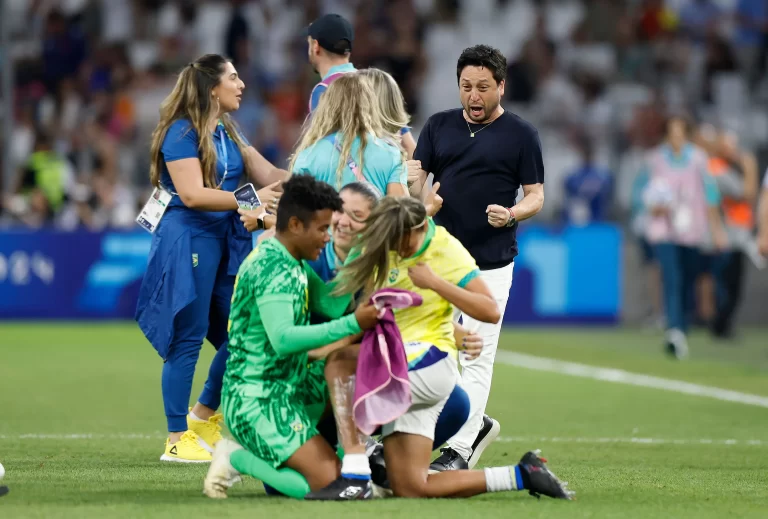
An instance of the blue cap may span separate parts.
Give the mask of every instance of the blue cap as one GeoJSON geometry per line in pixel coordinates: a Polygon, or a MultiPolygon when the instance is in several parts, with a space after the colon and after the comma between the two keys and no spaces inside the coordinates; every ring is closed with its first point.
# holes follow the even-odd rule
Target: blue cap
{"type": "Polygon", "coordinates": [[[343,55],[351,52],[354,33],[351,23],[343,17],[337,14],[326,14],[314,21],[307,29],[306,34],[316,40],[323,49],[336,54],[343,55]]]}

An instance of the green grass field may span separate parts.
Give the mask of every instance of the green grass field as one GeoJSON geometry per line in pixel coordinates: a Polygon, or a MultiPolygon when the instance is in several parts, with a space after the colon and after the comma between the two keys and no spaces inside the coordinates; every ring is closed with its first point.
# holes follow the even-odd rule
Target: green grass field
{"type": "MultiPolygon", "coordinates": [[[[160,393],[161,361],[132,324],[29,324],[0,324],[0,460],[5,466],[10,494],[0,499],[0,518],[95,518],[264,517],[311,516],[317,519],[344,517],[455,517],[459,516],[549,518],[675,518],[768,517],[768,408],[753,405],[519,367],[498,361],[488,411],[502,423],[502,433],[480,462],[485,466],[512,464],[528,449],[541,448],[552,469],[578,493],[574,502],[535,499],[523,493],[486,495],[468,500],[387,500],[359,503],[307,503],[266,496],[259,482],[249,479],[232,489],[228,501],[205,499],[201,491],[206,466],[161,465],[164,419],[160,393]]],[[[592,330],[548,329],[505,332],[501,347],[505,350],[711,386],[768,397],[768,330],[747,332],[741,345],[717,345],[701,334],[691,339],[692,358],[680,364],[661,355],[658,337],[629,330],[592,330]]],[[[204,348],[193,397],[200,391],[213,348],[204,348]]]]}

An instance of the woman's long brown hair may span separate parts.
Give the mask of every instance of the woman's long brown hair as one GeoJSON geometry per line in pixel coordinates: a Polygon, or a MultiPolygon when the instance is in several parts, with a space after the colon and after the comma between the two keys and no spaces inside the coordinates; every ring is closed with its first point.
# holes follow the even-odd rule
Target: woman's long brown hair
{"type": "MultiPolygon", "coordinates": [[[[219,83],[228,61],[224,57],[214,54],[207,54],[186,66],[180,74],[173,90],[160,106],[160,120],[152,135],[150,171],[150,180],[153,186],[159,187],[163,161],[161,148],[169,127],[177,120],[188,119],[198,135],[198,150],[202,168],[204,185],[207,188],[218,188],[220,182],[217,178],[217,154],[209,124],[217,117],[219,110],[218,102],[213,98],[212,91],[219,83]]],[[[228,114],[220,114],[219,118],[229,136],[237,145],[243,157],[247,146],[236,124],[228,114]]]]}

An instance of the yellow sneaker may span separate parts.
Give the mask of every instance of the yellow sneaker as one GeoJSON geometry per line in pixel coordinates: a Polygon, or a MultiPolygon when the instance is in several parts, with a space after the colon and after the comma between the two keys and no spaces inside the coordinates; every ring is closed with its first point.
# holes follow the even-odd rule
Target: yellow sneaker
{"type": "Polygon", "coordinates": [[[220,424],[223,420],[223,414],[215,414],[206,421],[193,420],[188,413],[187,418],[188,429],[197,435],[199,445],[209,453],[213,453],[216,445],[222,438],[221,432],[222,428],[220,424]]]}
{"type": "Polygon", "coordinates": [[[165,451],[159,460],[163,461],[187,463],[207,463],[212,461],[212,455],[199,444],[199,438],[195,432],[188,430],[181,436],[180,440],[175,443],[171,444],[168,438],[166,441],[165,451]]]}

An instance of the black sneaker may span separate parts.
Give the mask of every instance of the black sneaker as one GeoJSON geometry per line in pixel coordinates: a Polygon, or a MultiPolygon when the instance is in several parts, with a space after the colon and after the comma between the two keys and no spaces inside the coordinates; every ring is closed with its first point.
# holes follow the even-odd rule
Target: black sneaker
{"type": "Polygon", "coordinates": [[[378,449],[383,448],[383,444],[372,437],[368,436],[365,442],[365,452],[366,456],[370,458],[374,453],[378,449]]]}
{"type": "Polygon", "coordinates": [[[0,486],[0,497],[1,497],[9,493],[9,487],[7,486],[0,486]]]}
{"type": "Polygon", "coordinates": [[[326,487],[315,492],[311,492],[304,497],[305,500],[339,501],[352,500],[363,500],[372,499],[373,493],[370,480],[365,480],[346,478],[340,477],[326,487]]]}
{"type": "Polygon", "coordinates": [[[542,495],[548,496],[553,498],[571,500],[575,492],[567,490],[567,482],[560,482],[558,478],[547,468],[545,459],[538,456],[539,450],[532,452],[527,452],[521,459],[519,465],[524,487],[533,496],[538,498],[542,495]]]}
{"type": "Polygon", "coordinates": [[[456,470],[465,470],[469,469],[467,461],[462,458],[456,451],[451,448],[443,448],[439,457],[433,461],[429,468],[429,474],[432,474],[445,471],[456,470]]]}
{"type": "Polygon", "coordinates": [[[386,467],[386,464],[382,445],[378,445],[369,457],[369,463],[371,470],[371,480],[373,484],[386,489],[390,489],[386,467]]]}
{"type": "Polygon", "coordinates": [[[482,427],[475,440],[472,446],[472,453],[468,461],[468,468],[473,469],[477,464],[484,451],[498,436],[500,432],[500,424],[494,419],[484,414],[482,427]]]}

